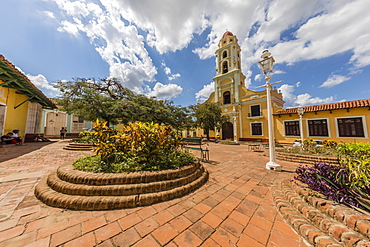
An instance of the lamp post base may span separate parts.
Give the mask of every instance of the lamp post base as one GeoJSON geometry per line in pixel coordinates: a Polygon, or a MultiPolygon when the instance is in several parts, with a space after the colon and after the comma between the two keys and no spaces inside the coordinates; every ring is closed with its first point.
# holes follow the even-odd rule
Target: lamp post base
{"type": "Polygon", "coordinates": [[[271,170],[280,171],[282,170],[282,166],[274,162],[270,161],[271,162],[266,163],[266,169],[271,170]]]}

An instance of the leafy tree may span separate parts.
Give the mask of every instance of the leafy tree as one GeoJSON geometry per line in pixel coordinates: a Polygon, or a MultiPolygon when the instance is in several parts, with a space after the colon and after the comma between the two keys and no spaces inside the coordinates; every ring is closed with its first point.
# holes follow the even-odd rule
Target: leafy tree
{"type": "Polygon", "coordinates": [[[121,114],[117,110],[117,104],[124,100],[132,100],[134,93],[128,89],[123,87],[116,79],[103,79],[97,80],[91,79],[77,78],[70,81],[64,81],[56,82],[55,87],[60,90],[61,94],[56,103],[61,106],[63,110],[70,114],[73,113],[84,117],[85,120],[94,121],[97,119],[102,119],[111,123],[116,123],[121,114]]]}
{"type": "Polygon", "coordinates": [[[194,116],[196,120],[195,123],[196,127],[202,128],[206,133],[207,138],[209,141],[209,132],[210,130],[219,129],[221,128],[222,124],[228,121],[228,117],[222,115],[222,113],[221,109],[217,103],[210,102],[206,102],[204,103],[190,106],[190,108],[193,112],[193,116],[194,116]]]}
{"type": "Polygon", "coordinates": [[[155,98],[149,98],[144,95],[137,94],[131,101],[122,101],[120,107],[122,111],[122,118],[125,123],[137,121],[146,122],[152,122],[160,124],[164,124],[173,126],[176,130],[181,130],[186,122],[190,121],[191,117],[187,108],[179,106],[175,106],[172,101],[158,100],[155,98]]]}
{"type": "Polygon", "coordinates": [[[189,111],[185,107],[175,106],[172,101],[158,100],[155,97],[149,98],[141,94],[137,94],[121,85],[119,81],[115,79],[104,79],[96,80],[90,79],[78,78],[71,81],[66,81],[57,82],[55,86],[62,92],[56,103],[64,108],[61,108],[70,114],[73,113],[84,117],[85,120],[92,121],[99,119],[115,124],[120,120],[124,123],[139,121],[170,125],[179,130],[183,128],[184,123],[188,122],[190,119],[189,111]]]}

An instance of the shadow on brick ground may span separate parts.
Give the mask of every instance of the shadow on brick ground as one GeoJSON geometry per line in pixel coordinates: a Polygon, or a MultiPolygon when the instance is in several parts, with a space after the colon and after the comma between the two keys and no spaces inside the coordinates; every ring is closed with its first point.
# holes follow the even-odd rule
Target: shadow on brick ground
{"type": "Polygon", "coordinates": [[[8,160],[13,159],[28,153],[32,152],[50,144],[54,143],[57,141],[52,141],[50,142],[28,142],[23,145],[19,146],[15,145],[17,146],[12,145],[8,147],[6,147],[0,148],[0,162],[3,162],[8,160]]]}

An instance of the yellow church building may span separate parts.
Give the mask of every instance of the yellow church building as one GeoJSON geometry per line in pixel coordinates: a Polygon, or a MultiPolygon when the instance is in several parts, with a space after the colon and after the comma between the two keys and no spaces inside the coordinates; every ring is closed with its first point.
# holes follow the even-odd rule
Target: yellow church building
{"type": "MultiPolygon", "coordinates": [[[[268,139],[268,119],[267,110],[266,91],[253,91],[245,87],[245,77],[241,70],[241,60],[240,55],[241,49],[238,43],[238,38],[229,31],[224,33],[219,43],[216,52],[216,76],[213,78],[215,87],[214,91],[206,102],[214,102],[219,104],[223,114],[229,117],[230,121],[223,124],[221,133],[210,133],[220,135],[221,139],[237,140],[244,141],[254,141],[258,140],[265,141],[268,139]]],[[[277,91],[276,88],[271,91],[272,95],[272,102],[273,112],[283,108],[284,103],[281,92],[277,91]]]]}
{"type": "MultiPolygon", "coordinates": [[[[254,91],[247,88],[244,83],[245,77],[241,70],[240,48],[237,37],[227,30],[219,41],[218,48],[215,53],[216,57],[216,76],[213,78],[214,82],[214,91],[207,100],[206,102],[214,102],[219,104],[224,115],[229,117],[229,122],[224,123],[220,132],[215,131],[211,131],[210,136],[213,137],[219,136],[223,140],[246,141],[268,141],[268,124],[267,101],[266,91],[254,91]]],[[[339,142],[352,142],[355,140],[365,142],[369,142],[370,118],[370,99],[359,100],[303,107],[304,114],[302,118],[302,127],[300,123],[300,118],[297,112],[297,108],[288,109],[284,109],[284,103],[282,93],[272,87],[271,94],[274,131],[275,140],[280,143],[290,144],[295,140],[301,137],[302,130],[304,138],[311,138],[317,140],[333,140],[339,142]]],[[[200,130],[193,132],[193,136],[200,136],[205,134],[200,130]]]]}

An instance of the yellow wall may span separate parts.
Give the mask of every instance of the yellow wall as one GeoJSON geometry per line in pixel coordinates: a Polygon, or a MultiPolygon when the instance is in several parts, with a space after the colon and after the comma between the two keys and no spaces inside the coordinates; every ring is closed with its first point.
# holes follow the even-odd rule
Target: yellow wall
{"type": "Polygon", "coordinates": [[[17,108],[15,109],[13,108],[29,98],[30,97],[19,94],[15,94],[16,90],[8,88],[0,87],[0,90],[2,90],[2,94],[0,98],[0,102],[6,104],[6,117],[4,127],[4,132],[5,134],[12,131],[14,129],[19,129],[22,136],[25,134],[28,110],[28,102],[26,102],[17,108]]]}
{"type": "MultiPolygon", "coordinates": [[[[317,111],[316,114],[313,112],[304,113],[303,118],[303,137],[318,140],[333,140],[339,142],[352,142],[355,140],[361,142],[370,142],[369,136],[370,124],[370,112],[366,106],[361,108],[353,108],[348,110],[346,109],[335,110],[329,111],[317,111]],[[365,137],[339,137],[336,123],[338,118],[353,117],[363,117],[363,125],[365,137]],[[312,120],[314,119],[327,119],[328,123],[328,131],[329,135],[328,137],[308,136],[308,131],[307,120],[312,120]]],[[[298,114],[285,114],[287,115],[274,116],[276,121],[275,130],[275,136],[278,142],[285,143],[291,143],[295,140],[300,138],[300,136],[285,136],[284,121],[291,120],[295,120],[299,121],[299,117],[298,114]]]]}

